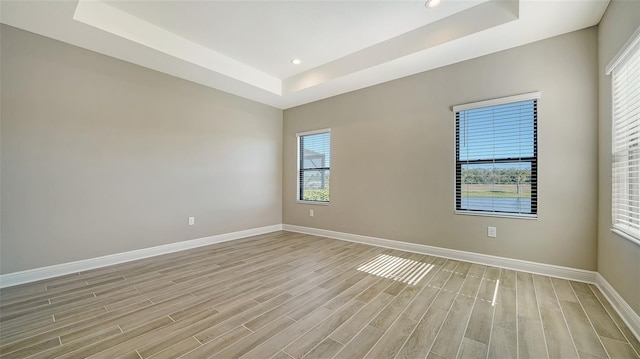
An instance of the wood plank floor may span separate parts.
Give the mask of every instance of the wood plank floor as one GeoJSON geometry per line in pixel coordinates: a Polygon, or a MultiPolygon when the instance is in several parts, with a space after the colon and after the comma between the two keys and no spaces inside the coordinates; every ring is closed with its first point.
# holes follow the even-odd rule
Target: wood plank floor
{"type": "Polygon", "coordinates": [[[5,358],[279,358],[640,358],[640,344],[596,287],[587,284],[446,259],[289,232],[276,232],[268,234],[190,250],[4,289],[0,291],[0,357],[5,358]]]}

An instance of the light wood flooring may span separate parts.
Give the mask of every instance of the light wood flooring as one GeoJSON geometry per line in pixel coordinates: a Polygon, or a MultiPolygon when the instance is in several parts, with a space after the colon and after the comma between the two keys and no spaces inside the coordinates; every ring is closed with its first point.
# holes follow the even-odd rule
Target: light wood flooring
{"type": "Polygon", "coordinates": [[[0,358],[207,358],[430,358],[639,358],[640,344],[596,287],[587,284],[446,259],[289,232],[277,232],[214,245],[0,290],[0,358]],[[378,276],[364,271],[377,271],[378,276]]]}

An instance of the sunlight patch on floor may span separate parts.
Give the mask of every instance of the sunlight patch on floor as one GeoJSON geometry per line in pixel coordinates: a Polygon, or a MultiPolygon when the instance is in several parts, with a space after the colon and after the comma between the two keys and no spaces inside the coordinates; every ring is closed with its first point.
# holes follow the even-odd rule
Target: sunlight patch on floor
{"type": "Polygon", "coordinates": [[[430,264],[404,258],[384,254],[380,254],[374,258],[357,268],[357,270],[381,277],[391,279],[412,285],[417,284],[434,266],[430,264]]]}

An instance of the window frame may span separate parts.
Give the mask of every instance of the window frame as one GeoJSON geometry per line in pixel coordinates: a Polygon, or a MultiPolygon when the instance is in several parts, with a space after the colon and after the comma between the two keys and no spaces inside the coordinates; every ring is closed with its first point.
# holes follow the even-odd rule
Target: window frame
{"type": "Polygon", "coordinates": [[[452,109],[454,116],[454,145],[455,149],[454,154],[454,186],[453,190],[454,194],[454,214],[480,216],[525,219],[538,219],[538,203],[537,205],[539,183],[538,178],[538,161],[539,157],[538,148],[538,101],[541,97],[541,92],[532,92],[523,94],[453,106],[452,109]],[[462,163],[510,163],[515,162],[514,159],[502,158],[488,160],[458,161],[459,145],[459,132],[458,125],[459,121],[458,116],[461,111],[471,110],[480,108],[496,106],[526,101],[535,100],[534,107],[535,116],[534,121],[533,146],[534,156],[525,158],[525,162],[531,162],[532,172],[531,177],[536,179],[532,183],[532,199],[535,193],[536,201],[535,207],[532,202],[532,208],[535,208],[535,212],[530,214],[526,213],[504,212],[462,209],[458,209],[458,194],[461,190],[461,169],[462,163]]]}
{"type": "MultiPolygon", "coordinates": [[[[607,66],[604,73],[611,76],[611,170],[611,226],[610,230],[614,233],[624,238],[637,245],[640,245],[640,233],[632,228],[618,223],[616,215],[621,209],[616,207],[616,204],[625,200],[630,201],[630,189],[627,193],[627,198],[617,199],[616,192],[616,169],[615,165],[622,161],[616,161],[617,153],[616,144],[618,140],[616,136],[616,108],[615,73],[619,66],[625,66],[630,57],[636,54],[636,51],[640,52],[640,27],[638,27],[607,66]]],[[[621,137],[628,137],[629,132],[625,132],[621,137]]],[[[638,145],[631,145],[626,147],[627,150],[638,145]]],[[[640,204],[636,213],[640,216],[640,204]]],[[[623,177],[629,182],[629,175],[623,177]]],[[[626,167],[627,172],[631,169],[626,167]]],[[[624,143],[629,144],[630,141],[624,143]]],[[[636,65],[640,66],[640,63],[636,65]]]]}
{"type": "MultiPolygon", "coordinates": [[[[331,136],[331,127],[317,130],[296,133],[296,148],[297,156],[296,161],[297,165],[296,178],[296,202],[301,204],[322,205],[329,205],[331,198],[329,193],[329,201],[324,201],[306,200],[302,199],[303,194],[301,186],[301,176],[305,170],[302,168],[301,139],[302,137],[312,135],[327,133],[331,136]]],[[[331,170],[330,166],[321,168],[323,170],[331,170]]],[[[333,152],[332,151],[331,147],[331,138],[330,136],[330,142],[329,153],[333,152]]]]}

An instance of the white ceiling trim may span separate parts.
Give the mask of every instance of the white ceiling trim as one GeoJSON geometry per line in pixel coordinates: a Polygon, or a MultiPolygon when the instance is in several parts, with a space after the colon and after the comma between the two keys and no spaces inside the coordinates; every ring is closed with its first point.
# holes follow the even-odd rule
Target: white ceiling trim
{"type": "Polygon", "coordinates": [[[115,35],[148,47],[191,63],[208,69],[278,95],[282,95],[282,84],[281,80],[203,46],[176,35],[159,27],[99,1],[89,0],[79,0],[73,18],[73,19],[115,35]]]}
{"type": "Polygon", "coordinates": [[[332,80],[367,69],[447,43],[481,31],[513,21],[518,19],[518,1],[490,1],[471,8],[375,45],[303,73],[286,79],[283,84],[283,93],[288,94],[325,83],[332,80]]]}
{"type": "Polygon", "coordinates": [[[184,79],[282,109],[296,106],[451,64],[592,26],[598,23],[608,4],[608,0],[538,0],[488,1],[396,37],[285,79],[279,79],[227,56],[184,38],[102,2],[81,0],[57,1],[21,1],[1,0],[0,22],[184,79]]]}

